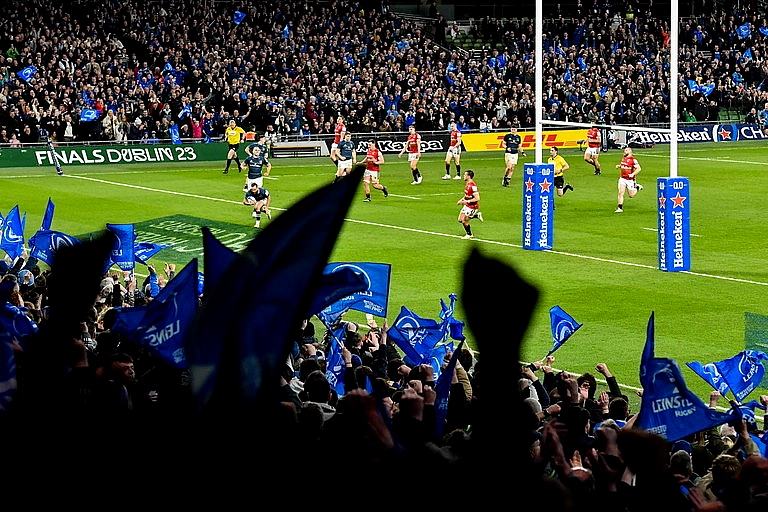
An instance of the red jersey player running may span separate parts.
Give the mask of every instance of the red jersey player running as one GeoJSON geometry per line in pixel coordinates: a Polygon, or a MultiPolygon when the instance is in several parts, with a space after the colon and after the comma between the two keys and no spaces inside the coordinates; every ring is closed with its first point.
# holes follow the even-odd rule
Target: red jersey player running
{"type": "Polygon", "coordinates": [[[483,222],[484,220],[482,214],[479,209],[479,193],[478,188],[474,180],[474,170],[467,170],[464,174],[465,187],[464,190],[464,197],[457,202],[457,205],[462,205],[458,218],[458,222],[462,224],[466,233],[463,239],[473,239],[474,237],[470,225],[470,220],[476,218],[483,222]]]}
{"type": "Polygon", "coordinates": [[[636,182],[636,175],[641,171],[641,167],[637,159],[633,155],[633,150],[628,147],[624,149],[624,155],[620,164],[615,165],[617,169],[621,169],[621,175],[618,181],[618,206],[614,213],[623,213],[624,191],[628,191],[629,198],[633,198],[637,192],[644,188],[636,182]]]}
{"type": "Polygon", "coordinates": [[[595,127],[591,127],[587,133],[587,144],[588,146],[584,154],[584,160],[593,166],[595,175],[601,175],[601,167],[598,160],[602,143],[600,131],[595,127]]]}
{"type": "Polygon", "coordinates": [[[380,184],[380,167],[384,162],[384,157],[380,150],[377,148],[374,139],[368,142],[368,148],[364,162],[366,167],[363,180],[365,195],[364,202],[371,202],[371,194],[370,187],[377,189],[382,191],[385,198],[389,196],[387,187],[380,184]]]}
{"type": "Polygon", "coordinates": [[[421,156],[420,145],[421,147],[421,136],[416,133],[415,127],[413,124],[409,126],[409,134],[406,142],[398,157],[399,159],[407,149],[408,153],[408,158],[412,174],[414,179],[411,185],[419,185],[422,181],[422,176],[418,168],[418,163],[421,156]]]}
{"type": "Polygon", "coordinates": [[[331,146],[330,154],[330,158],[335,165],[338,165],[338,158],[339,154],[338,149],[338,144],[341,142],[345,135],[347,130],[345,125],[343,116],[339,115],[337,118],[337,122],[334,129],[334,140],[331,146]]]}

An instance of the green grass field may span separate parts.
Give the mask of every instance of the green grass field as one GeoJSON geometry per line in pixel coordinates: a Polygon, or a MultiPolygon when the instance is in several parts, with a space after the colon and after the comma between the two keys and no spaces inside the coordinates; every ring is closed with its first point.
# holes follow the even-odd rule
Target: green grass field
{"type": "MultiPolygon", "coordinates": [[[[605,362],[623,385],[639,386],[638,366],[650,313],[656,311],[656,356],[677,359],[689,386],[706,401],[710,387],[685,367],[685,361],[713,362],[733,355],[745,347],[745,313],[768,315],[768,267],[765,261],[765,201],[768,179],[765,144],[761,143],[679,145],[678,175],[689,177],[691,185],[691,272],[666,273],[657,269],[655,178],[670,175],[668,147],[635,151],[643,169],[638,179],[647,189],[625,202],[624,214],[614,214],[620,150],[602,153],[603,176],[595,176],[577,149],[561,151],[571,167],[566,176],[576,189],[556,201],[553,251],[529,251],[521,248],[522,160],[508,189],[500,186],[503,169],[503,153],[463,153],[462,169],[475,169],[485,223],[473,222],[475,241],[461,240],[464,233],[457,220],[464,181],[439,179],[444,173],[443,154],[424,157],[421,162],[424,183],[412,187],[407,159],[387,154],[381,182],[389,187],[389,199],[374,191],[372,203],[364,203],[362,186],[336,244],[331,261],[373,261],[393,264],[388,320],[393,321],[403,304],[424,317],[437,318],[441,299],[460,292],[462,267],[471,246],[508,264],[542,292],[523,347],[525,360],[541,359],[552,346],[548,309],[557,303],[584,325],[556,354],[555,366],[577,373],[593,370],[597,362],[605,362]]],[[[244,174],[221,175],[222,162],[210,164],[194,163],[183,169],[158,166],[68,167],[61,178],[50,168],[17,168],[0,171],[0,211],[4,216],[17,203],[27,215],[26,238],[38,230],[49,195],[57,206],[52,228],[75,236],[101,230],[106,223],[136,223],[139,242],[154,233],[178,236],[174,248],[164,250],[152,260],[159,268],[165,260],[181,264],[202,255],[199,225],[216,225],[219,239],[236,249],[256,235],[249,209],[241,204],[244,174]]],[[[265,185],[273,196],[273,211],[276,216],[309,192],[330,182],[335,169],[327,158],[273,159],[273,170],[265,185]]],[[[517,298],[502,290],[487,290],[514,309],[517,298]]],[[[351,311],[346,318],[364,322],[363,315],[351,311]]],[[[462,303],[458,301],[456,318],[464,319],[462,303]]],[[[533,150],[525,160],[534,160],[533,150]]]]}

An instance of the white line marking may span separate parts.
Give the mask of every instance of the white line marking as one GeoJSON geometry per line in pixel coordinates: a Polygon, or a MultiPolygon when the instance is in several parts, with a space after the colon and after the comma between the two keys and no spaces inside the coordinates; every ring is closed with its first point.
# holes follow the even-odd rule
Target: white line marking
{"type": "MultiPolygon", "coordinates": [[[[658,229],[656,228],[650,228],[646,227],[641,229],[645,230],[657,232],[658,232],[658,229]]],[[[695,237],[701,237],[701,235],[690,233],[690,236],[695,237]]]]}
{"type": "MultiPolygon", "coordinates": [[[[240,202],[180,192],[163,190],[147,187],[113,182],[105,180],[83,176],[68,175],[72,178],[81,179],[103,183],[161,193],[234,204],[241,204],[240,202]]],[[[546,253],[601,262],[652,270],[659,270],[656,266],[628,262],[553,250],[542,250],[541,253],[546,253]]],[[[345,219],[345,221],[353,223],[430,235],[458,239],[462,239],[463,235],[449,234],[419,229],[391,225],[352,219],[345,219]]],[[[768,286],[768,283],[744,279],[727,277],[688,271],[682,271],[678,273],[701,277],[762,286],[768,286]]],[[[474,242],[498,245],[506,247],[523,248],[523,245],[475,238],[474,242]]],[[[272,209],[283,211],[286,209],[272,207],[272,209]]]]}

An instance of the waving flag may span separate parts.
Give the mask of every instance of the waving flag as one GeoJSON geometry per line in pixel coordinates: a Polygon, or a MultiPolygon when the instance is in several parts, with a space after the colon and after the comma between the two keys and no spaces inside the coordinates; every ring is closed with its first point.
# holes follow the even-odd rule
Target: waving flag
{"type": "Polygon", "coordinates": [[[763,352],[752,350],[745,350],[727,359],[713,363],[716,367],[733,394],[734,398],[737,402],[743,402],[745,397],[747,396],[758,387],[765,373],[765,369],[761,361],[768,360],[768,356],[763,352]]]}
{"type": "MultiPolygon", "coordinates": [[[[338,262],[326,265],[324,275],[330,274],[346,268],[360,275],[366,284],[366,288],[361,291],[350,294],[325,308],[324,315],[331,315],[341,310],[353,310],[371,314],[381,317],[386,317],[388,312],[388,303],[390,284],[391,265],[382,263],[360,262],[338,262]]],[[[310,313],[315,314],[316,310],[310,313]]]]}
{"type": "Polygon", "coordinates": [[[41,226],[41,230],[50,230],[53,218],[55,207],[54,203],[53,203],[51,198],[49,197],[45,213],[42,222],[41,226]]]}
{"type": "Polygon", "coordinates": [[[78,238],[72,236],[58,231],[46,230],[38,230],[29,240],[29,245],[31,249],[30,255],[52,267],[56,251],[62,247],[68,247],[82,243],[78,238]]]}
{"type": "Polygon", "coordinates": [[[293,345],[293,335],[308,309],[353,199],[362,180],[363,166],[358,166],[344,180],[322,187],[297,202],[263,229],[228,267],[214,287],[205,286],[207,299],[185,345],[191,363],[193,392],[199,405],[225,412],[268,398],[272,401],[279,371],[293,345]],[[262,391],[262,383],[267,383],[268,387],[262,391]]]}
{"type": "Polygon", "coordinates": [[[33,79],[35,74],[38,71],[34,65],[31,65],[17,72],[17,75],[26,82],[29,83],[33,79]]]}
{"type": "Polygon", "coordinates": [[[135,268],[134,247],[136,237],[133,224],[106,224],[106,229],[115,234],[115,244],[112,251],[111,258],[111,262],[118,265],[121,270],[132,270],[135,268]]]}
{"type": "Polygon", "coordinates": [[[451,384],[454,371],[456,364],[464,344],[463,340],[452,355],[447,366],[440,374],[435,385],[435,390],[436,394],[435,401],[435,411],[437,420],[436,429],[436,438],[441,440],[448,410],[449,397],[451,384]]]}
{"type": "Polygon", "coordinates": [[[587,65],[583,57],[579,57],[577,60],[577,62],[582,70],[586,70],[587,69],[587,65]]]}
{"type": "Polygon", "coordinates": [[[677,363],[672,359],[654,357],[655,346],[654,317],[653,312],[648,321],[647,336],[640,366],[640,379],[643,390],[642,403],[635,426],[660,435],[672,442],[697,432],[725,423],[730,419],[730,415],[709,409],[697,396],[688,390],[677,363]]]}
{"type": "Polygon", "coordinates": [[[331,342],[329,351],[326,360],[326,371],[325,376],[331,386],[336,392],[339,397],[345,395],[344,376],[346,366],[342,354],[342,349],[343,343],[346,332],[346,326],[342,325],[335,330],[331,330],[331,342]]]}
{"type": "Polygon", "coordinates": [[[195,257],[173,278],[166,285],[148,305],[129,308],[118,308],[118,314],[112,330],[123,334],[128,338],[144,347],[174,368],[185,369],[189,367],[184,350],[184,336],[193,323],[198,310],[197,285],[198,261],[195,257]]]}
{"type": "Polygon", "coordinates": [[[710,84],[703,85],[699,86],[699,89],[706,98],[708,96],[714,91],[715,85],[710,83],[710,84]]]}
{"type": "Polygon", "coordinates": [[[768,36],[768,27],[765,27],[763,26],[759,28],[759,30],[763,35],[768,36]]]}
{"type": "Polygon", "coordinates": [[[691,93],[694,93],[699,92],[699,87],[698,83],[694,80],[689,79],[687,82],[688,82],[688,86],[691,93]]]}
{"type": "Polygon", "coordinates": [[[183,106],[183,107],[181,111],[179,112],[178,116],[180,120],[181,120],[188,116],[191,116],[192,112],[192,108],[190,104],[188,103],[183,106]]]}
{"type": "Polygon", "coordinates": [[[441,307],[440,319],[443,320],[446,327],[445,330],[451,339],[460,341],[465,339],[463,332],[464,326],[464,322],[459,320],[454,317],[455,305],[457,298],[457,294],[453,293],[449,295],[450,304],[446,305],[442,298],[440,299],[441,307]]]}
{"type": "Polygon", "coordinates": [[[155,255],[163,249],[171,247],[171,244],[161,244],[145,242],[134,243],[134,249],[133,249],[135,261],[146,265],[146,261],[155,255]]]}
{"type": "Polygon", "coordinates": [[[20,216],[18,204],[7,214],[4,222],[0,239],[0,248],[4,250],[13,261],[22,255],[24,247],[24,226],[20,216]]]}
{"type": "Polygon", "coordinates": [[[549,351],[547,355],[551,355],[565,343],[582,325],[577,322],[558,305],[551,307],[549,313],[550,313],[551,327],[553,339],[553,348],[549,351]]]}
{"type": "Polygon", "coordinates": [[[570,68],[568,68],[565,73],[563,77],[563,80],[567,83],[571,82],[572,80],[572,76],[570,68]]]}
{"type": "Polygon", "coordinates": [[[89,122],[98,120],[99,116],[99,110],[86,108],[81,110],[80,119],[81,122],[89,122]]]}
{"type": "Polygon", "coordinates": [[[725,381],[714,363],[703,364],[699,362],[685,362],[686,366],[712,386],[716,390],[724,397],[730,390],[727,383],[725,381]]]}
{"type": "Polygon", "coordinates": [[[238,25],[243,21],[247,14],[236,10],[233,17],[233,20],[236,25],[238,25]]]}
{"type": "Polygon", "coordinates": [[[750,22],[746,22],[737,28],[736,31],[739,38],[742,39],[749,37],[751,34],[750,22]]]}
{"type": "Polygon", "coordinates": [[[180,137],[178,127],[176,124],[172,124],[169,129],[169,133],[173,144],[182,144],[182,141],[180,137]]]}
{"type": "Polygon", "coordinates": [[[399,314],[388,331],[388,339],[397,345],[404,353],[404,361],[410,366],[421,364],[429,353],[436,345],[444,340],[445,331],[442,323],[434,320],[421,317],[404,306],[402,306],[399,314]]]}
{"type": "Polygon", "coordinates": [[[747,49],[743,54],[744,59],[753,60],[753,55],[751,51],[751,48],[747,48],[747,49]]]}

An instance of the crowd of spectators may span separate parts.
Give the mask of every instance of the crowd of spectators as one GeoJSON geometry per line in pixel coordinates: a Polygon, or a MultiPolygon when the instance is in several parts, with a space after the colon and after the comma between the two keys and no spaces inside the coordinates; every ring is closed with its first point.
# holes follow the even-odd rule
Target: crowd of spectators
{"type": "MultiPolygon", "coordinates": [[[[531,127],[535,118],[534,69],[534,22],[527,18],[502,20],[485,17],[470,28],[493,48],[480,59],[450,45],[441,34],[450,29],[439,14],[440,37],[435,36],[435,24],[405,20],[390,10],[386,1],[338,0],[331,2],[246,2],[236,8],[247,15],[240,24],[233,23],[234,6],[211,0],[194,2],[114,0],[107,9],[97,0],[31,3],[11,0],[0,25],[0,144],[10,143],[14,134],[20,143],[38,142],[41,128],[58,141],[168,139],[170,127],[176,124],[183,139],[218,138],[231,117],[246,129],[264,132],[270,125],[278,136],[332,133],[335,117],[343,114],[352,132],[404,131],[415,121],[418,131],[445,130],[452,119],[465,130],[504,130],[512,126],[531,127]],[[98,112],[96,121],[80,121],[84,108],[98,112]],[[36,70],[27,81],[16,73],[31,66],[36,70]]],[[[540,99],[545,117],[556,120],[613,124],[649,124],[669,122],[669,18],[651,3],[604,1],[585,7],[580,3],[557,6],[544,23],[545,84],[540,99]]],[[[679,28],[679,108],[681,120],[714,121],[721,107],[761,110],[768,99],[766,47],[766,19],[737,3],[681,21],[679,28]],[[746,22],[751,29],[747,37],[738,31],[746,22]],[[689,81],[713,91],[691,90],[689,81]]]]}
{"type": "MultiPolygon", "coordinates": [[[[528,364],[516,362],[526,320],[535,304],[535,291],[502,263],[487,258],[466,262],[481,269],[467,276],[464,294],[493,284],[531,299],[530,310],[522,309],[498,332],[494,326],[502,307],[489,298],[465,309],[483,357],[462,346],[453,372],[445,415],[438,414],[435,371],[430,364],[408,365],[389,338],[387,322],[363,326],[341,319],[345,331],[343,395],[328,381],[326,355],[331,353],[329,332],[316,333],[313,323],[305,321],[289,335],[293,346],[269,400],[233,415],[221,402],[210,417],[197,413],[190,370],[173,368],[144,346],[113,330],[118,308],[149,304],[167,281],[175,278],[175,268],[166,265],[164,276],[150,268],[150,276],[141,284],[129,273],[99,276],[99,268],[89,267],[112,246],[95,241],[62,251],[75,251],[45,271],[25,253],[14,262],[0,261],[0,300],[35,321],[38,330],[0,340],[13,345],[18,389],[9,397],[7,388],[0,395],[0,432],[14,441],[4,448],[5,465],[20,473],[35,472],[37,482],[77,482],[85,476],[65,470],[72,464],[98,463],[101,470],[87,474],[89,495],[112,492],[115,484],[133,494],[169,495],[178,503],[196,500],[208,490],[216,496],[276,498],[289,489],[303,496],[336,491],[337,479],[344,490],[340,499],[372,500],[389,490],[400,501],[429,495],[429,504],[469,504],[484,497],[508,498],[525,507],[546,501],[547,510],[568,511],[602,510],[631,512],[648,510],[757,512],[768,505],[768,463],[750,434],[763,434],[756,424],[742,421],[709,428],[672,442],[634,426],[637,413],[607,364],[598,361],[592,372],[576,375],[554,369],[554,355],[528,364]],[[461,492],[448,489],[453,481],[462,481],[461,492]],[[146,482],[163,482],[158,489],[146,482]]],[[[723,397],[713,390],[708,405],[714,410],[723,397]]],[[[768,395],[759,396],[760,404],[768,407],[768,395]]],[[[235,395],[218,399],[238,403],[235,395]]],[[[18,318],[14,328],[25,331],[18,318]]]]}

